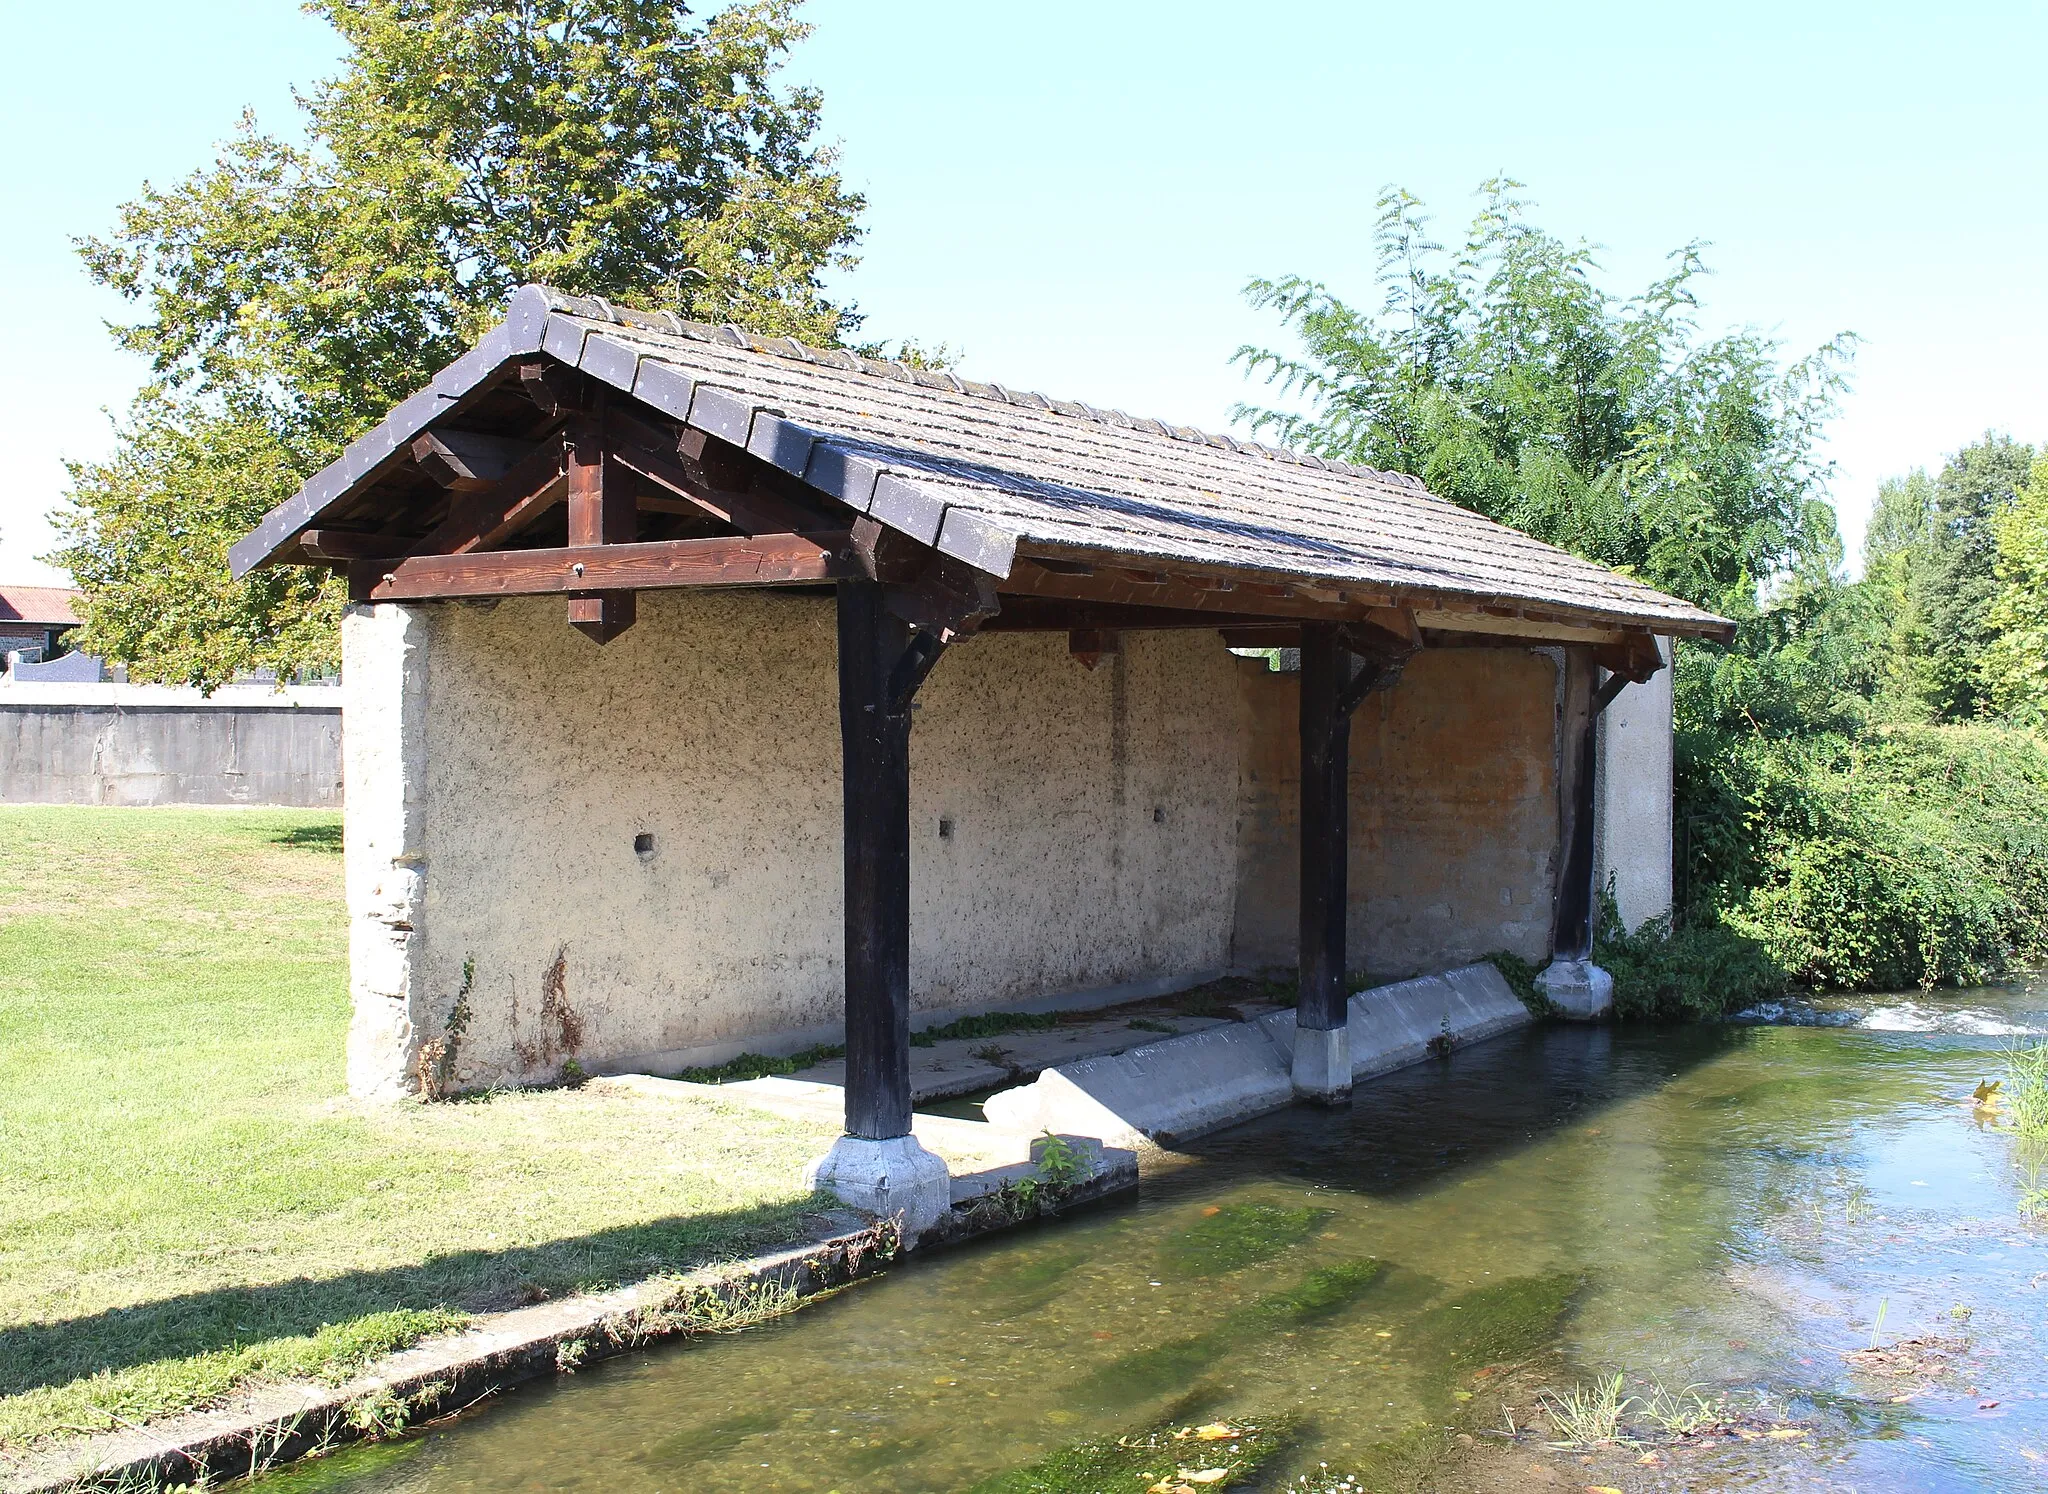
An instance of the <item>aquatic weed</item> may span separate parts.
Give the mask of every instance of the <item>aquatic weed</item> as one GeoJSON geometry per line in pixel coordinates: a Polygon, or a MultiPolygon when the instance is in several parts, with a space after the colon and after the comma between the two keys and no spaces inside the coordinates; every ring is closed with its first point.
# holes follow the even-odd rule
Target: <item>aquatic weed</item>
{"type": "Polygon", "coordinates": [[[1409,1339],[1417,1346],[1442,1346],[1441,1372],[1450,1376],[1465,1368],[1524,1361],[1548,1346],[1556,1335],[1558,1325],[1585,1284],[1585,1277],[1573,1271],[1509,1279],[1476,1289],[1434,1306],[1419,1319],[1409,1339]]]}
{"type": "Polygon", "coordinates": [[[1997,1092],[2011,1129],[2024,1140],[2048,1137],[2048,1038],[2010,1043],[2003,1051],[2007,1076],[1997,1092]]]}
{"type": "Polygon", "coordinates": [[[1161,1250],[1167,1268],[1180,1275],[1203,1276],[1220,1274],[1276,1256],[1307,1238],[1333,1217],[1333,1211],[1314,1207],[1286,1208],[1270,1202],[1250,1201],[1224,1206],[1168,1239],[1161,1250]]]}
{"type": "Polygon", "coordinates": [[[1638,1402],[1642,1419],[1662,1437],[1675,1439],[1689,1437],[1723,1424],[1729,1417],[1729,1409],[1720,1397],[1710,1401],[1698,1393],[1698,1387],[1690,1385],[1674,1393],[1661,1385],[1652,1385],[1649,1397],[1638,1402]]]}
{"type": "Polygon", "coordinates": [[[1229,1314],[1211,1330],[1125,1354],[1093,1371],[1074,1387],[1070,1398],[1094,1405],[1128,1406],[1188,1383],[1249,1339],[1326,1320],[1359,1299],[1383,1279],[1384,1267],[1376,1258],[1363,1258],[1313,1270],[1293,1287],[1260,1298],[1229,1314]]]}
{"type": "Polygon", "coordinates": [[[965,1494],[1094,1494],[1109,1489],[1184,1488],[1204,1494],[1250,1486],[1286,1449],[1300,1426],[1295,1418],[1258,1416],[1189,1427],[1164,1422],[1130,1435],[1080,1442],[1027,1465],[991,1476],[973,1485],[965,1494]]]}
{"type": "Polygon", "coordinates": [[[1636,1404],[1635,1398],[1622,1396],[1624,1377],[1618,1372],[1609,1377],[1595,1380],[1591,1385],[1575,1384],[1571,1391],[1562,1394],[1549,1390],[1539,1391],[1538,1400],[1558,1436],[1551,1445],[1563,1448],[1593,1447],[1631,1441],[1623,1433],[1621,1423],[1629,1408],[1636,1404]]]}

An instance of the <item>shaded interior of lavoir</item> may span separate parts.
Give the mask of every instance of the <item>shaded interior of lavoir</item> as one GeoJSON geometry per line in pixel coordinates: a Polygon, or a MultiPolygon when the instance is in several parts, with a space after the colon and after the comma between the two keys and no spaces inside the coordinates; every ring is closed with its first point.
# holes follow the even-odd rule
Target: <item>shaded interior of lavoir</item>
{"type": "Polygon", "coordinates": [[[2048,1242],[2019,1211],[2035,1160],[1970,1094],[2004,1069],[2004,1047],[2048,1028],[2048,984],[1788,1006],[1760,1021],[1675,1028],[1542,1026],[1362,1085],[1347,1109],[1298,1108],[1194,1142],[1149,1168],[1139,1200],[916,1261],[764,1327],[622,1357],[516,1391],[447,1424],[265,1478],[266,1492],[555,1489],[825,1491],[1144,1489],[1225,1466],[1229,1447],[1256,1450],[1257,1488],[1367,1488],[2002,1489],[2041,1478],[2048,1460],[2048,1369],[2041,1329],[2048,1242]],[[1567,1450],[1534,1414],[1541,1398],[1619,1373],[1624,1397],[1695,1395],[1730,1412],[1721,1428],[1680,1439],[1634,1424],[1628,1445],[1567,1450]],[[1859,1350],[1921,1339],[1949,1347],[1905,1375],[1859,1350]],[[1114,1469],[1092,1453],[1123,1442],[1114,1469]],[[1202,1443],[1200,1426],[1241,1434],[1202,1443]]]}

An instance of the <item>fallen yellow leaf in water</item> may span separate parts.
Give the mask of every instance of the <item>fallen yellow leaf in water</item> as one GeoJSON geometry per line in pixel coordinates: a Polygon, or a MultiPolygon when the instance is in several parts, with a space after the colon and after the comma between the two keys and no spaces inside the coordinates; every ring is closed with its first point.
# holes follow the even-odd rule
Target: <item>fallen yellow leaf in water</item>
{"type": "Polygon", "coordinates": [[[1639,1466],[1660,1466],[1662,1460],[1655,1450],[1646,1452],[1640,1457],[1636,1461],[1639,1466]]]}
{"type": "Polygon", "coordinates": [[[1235,1438],[1242,1435],[1241,1430],[1222,1423],[1206,1424],[1195,1429],[1194,1435],[1198,1440],[1213,1441],[1235,1438]]]}
{"type": "Polygon", "coordinates": [[[1211,1468],[1190,1472],[1182,1469],[1178,1475],[1190,1484],[1213,1484],[1221,1481],[1229,1476],[1229,1468],[1211,1468]]]}
{"type": "Polygon", "coordinates": [[[1767,1435],[1772,1439],[1791,1440],[1799,1439],[1807,1436],[1807,1428],[1780,1428],[1770,1431],[1767,1435]]]}
{"type": "Polygon", "coordinates": [[[1612,1486],[1599,1486],[1589,1485],[1585,1487],[1586,1494],[1623,1494],[1623,1491],[1612,1486]]]}

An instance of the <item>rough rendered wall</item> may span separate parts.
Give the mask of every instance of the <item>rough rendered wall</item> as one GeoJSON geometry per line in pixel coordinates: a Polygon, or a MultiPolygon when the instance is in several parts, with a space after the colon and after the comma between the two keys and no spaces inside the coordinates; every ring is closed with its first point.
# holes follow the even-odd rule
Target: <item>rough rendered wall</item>
{"type": "MultiPolygon", "coordinates": [[[[350,1073],[359,1093],[389,1086],[401,1072],[463,1087],[552,1076],[571,1057],[587,1069],[705,1060],[762,1035],[833,1029],[841,1017],[840,775],[833,612],[830,600],[732,593],[643,595],[638,625],[602,650],[566,625],[558,598],[357,613],[346,628],[350,685],[350,735],[349,851],[358,1016],[350,1073]],[[467,1015],[450,1060],[445,1033],[459,999],[467,1015]]],[[[1089,674],[1067,656],[1064,635],[989,635],[948,653],[923,690],[912,736],[912,998],[915,1011],[979,1007],[1148,979],[1200,977],[1226,965],[1233,912],[1238,709],[1232,656],[1208,632],[1130,638],[1126,655],[1089,674]]]]}
{"type": "MultiPolygon", "coordinates": [[[[1351,737],[1349,950],[1351,969],[1381,980],[1444,969],[1501,949],[1538,961],[1548,955],[1559,822],[1556,783],[1556,666],[1552,658],[1531,650],[1455,649],[1416,655],[1394,689],[1368,697],[1354,718],[1351,737]]],[[[1259,660],[1244,660],[1239,675],[1247,739],[1239,844],[1239,896],[1232,961],[1242,968],[1290,966],[1296,961],[1299,842],[1298,675],[1270,673],[1259,660]]]]}
{"type": "MultiPolygon", "coordinates": [[[[1621,919],[1632,929],[1671,910],[1673,898],[1673,671],[1669,666],[1644,683],[1625,686],[1600,717],[1596,798],[1595,883],[1604,889],[1612,882],[1621,919]]],[[[1671,639],[1658,640],[1668,666],[1672,658],[1671,639]]]]}

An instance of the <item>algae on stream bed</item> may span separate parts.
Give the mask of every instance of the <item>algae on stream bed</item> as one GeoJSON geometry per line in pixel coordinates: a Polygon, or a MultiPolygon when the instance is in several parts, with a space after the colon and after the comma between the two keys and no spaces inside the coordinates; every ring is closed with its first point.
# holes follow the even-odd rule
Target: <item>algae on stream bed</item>
{"type": "MultiPolygon", "coordinates": [[[[1098,1468],[1101,1494],[1123,1489],[1102,1461],[1204,1424],[1288,1427],[1249,1488],[1473,1491],[1533,1488],[1997,1490],[2037,1482],[2048,1463],[2048,1236],[2019,1218],[2011,1140],[1973,1117],[1970,1091],[2000,1071],[2007,1033],[2048,1030],[2047,993],[1994,992],[1867,1002],[1841,1025],[1532,1029],[1361,1086],[1349,1111],[1295,1109],[1193,1143],[1149,1171],[1140,1200],[910,1263],[773,1325],[609,1362],[507,1394],[479,1414],[391,1448],[343,1452],[319,1467],[272,1477],[262,1494],[448,1494],[469,1489],[908,1494],[1054,1489],[1057,1470],[1098,1468]],[[1555,1450],[1527,1427],[1538,1395],[1620,1372],[1627,1397],[1691,1387],[1743,1409],[1724,1425],[1641,1449],[1555,1450]],[[1869,1346],[1883,1302],[1885,1341],[1941,1336],[1960,1345],[1937,1377],[1883,1385],[1848,1357],[1869,1346]]],[[[1134,1459],[1115,1476],[1203,1471],[1221,1465],[1134,1459]]]]}

